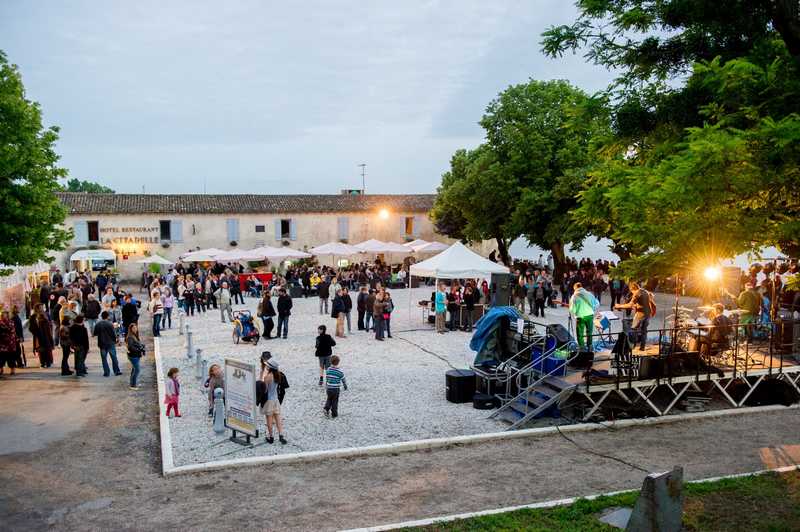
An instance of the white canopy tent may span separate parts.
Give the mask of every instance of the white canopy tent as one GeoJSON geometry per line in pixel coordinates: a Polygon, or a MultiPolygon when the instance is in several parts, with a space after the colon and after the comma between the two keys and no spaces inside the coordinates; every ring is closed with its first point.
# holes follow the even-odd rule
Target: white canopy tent
{"type": "Polygon", "coordinates": [[[358,254],[360,250],[354,246],[339,242],[331,242],[312,248],[308,251],[313,255],[322,256],[328,255],[339,256],[349,256],[358,254]]]}
{"type": "Polygon", "coordinates": [[[158,255],[152,255],[136,261],[137,263],[144,264],[172,265],[174,262],[162,257],[158,255]]]}
{"type": "Polygon", "coordinates": [[[486,278],[494,274],[509,274],[509,268],[489,260],[470,250],[460,242],[456,242],[444,251],[429,259],[412,265],[410,269],[410,275],[418,277],[431,277],[440,279],[479,278],[486,278]]]}

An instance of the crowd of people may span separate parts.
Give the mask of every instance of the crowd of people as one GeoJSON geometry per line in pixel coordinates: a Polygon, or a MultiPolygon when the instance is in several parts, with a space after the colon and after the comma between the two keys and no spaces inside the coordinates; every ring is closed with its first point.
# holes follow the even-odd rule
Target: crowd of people
{"type": "MultiPolygon", "coordinates": [[[[33,348],[38,357],[40,368],[51,368],[55,362],[54,351],[61,350],[60,371],[62,376],[74,376],[78,378],[87,376],[86,360],[93,338],[98,348],[105,377],[122,375],[116,348],[124,342],[131,367],[129,386],[138,390],[139,358],[145,354],[144,344],[139,340],[138,325],[141,304],[133,294],[122,291],[115,275],[102,271],[94,277],[87,273],[71,272],[65,276],[56,268],[39,287],[38,302],[33,302],[27,328],[31,335],[33,348]]],[[[8,366],[11,374],[15,374],[17,369],[28,366],[24,351],[25,332],[18,312],[15,307],[10,314],[5,312],[0,315],[0,347],[3,366],[8,366]]]]}

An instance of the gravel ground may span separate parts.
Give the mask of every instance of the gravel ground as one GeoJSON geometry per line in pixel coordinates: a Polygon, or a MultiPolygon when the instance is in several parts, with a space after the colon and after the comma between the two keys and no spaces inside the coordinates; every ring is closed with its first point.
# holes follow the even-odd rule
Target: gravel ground
{"type": "MultiPolygon", "coordinates": [[[[331,331],[335,320],[319,314],[317,298],[294,299],[288,340],[261,341],[256,347],[248,343],[233,344],[230,324],[221,324],[218,312],[187,318],[194,333],[194,343],[212,363],[222,364],[226,357],[255,363],[263,350],[270,350],[291,383],[282,409],[289,445],[267,445],[262,438],[260,445],[247,449],[227,440],[228,434],[218,435],[213,432],[207,412],[206,390],[202,388],[203,379],[197,380],[195,363],[185,358],[185,339],[174,329],[163,334],[160,343],[165,371],[173,365],[181,370],[182,393],[181,404],[182,417],[170,419],[176,465],[226,458],[332,449],[502,430],[506,424],[488,419],[488,412],[473,409],[471,404],[453,404],[445,400],[445,372],[453,367],[467,368],[474,353],[467,348],[471,335],[461,332],[440,335],[422,323],[419,308],[413,307],[409,316],[408,298],[410,293],[414,305],[430,289],[394,290],[393,338],[379,343],[372,334],[356,331],[345,339],[338,339],[333,352],[341,357],[350,389],[341,393],[339,419],[326,419],[322,411],[325,395],[324,388],[318,385],[318,363],[313,351],[317,325],[325,323],[331,331]]],[[[245,307],[255,313],[256,299],[247,298],[245,307]]],[[[264,432],[264,419],[260,418],[260,431],[264,432]]]]}

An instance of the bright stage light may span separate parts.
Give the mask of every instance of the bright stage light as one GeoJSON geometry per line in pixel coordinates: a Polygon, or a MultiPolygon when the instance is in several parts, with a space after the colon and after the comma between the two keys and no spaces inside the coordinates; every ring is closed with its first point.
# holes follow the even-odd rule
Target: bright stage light
{"type": "Polygon", "coordinates": [[[716,281],[721,277],[721,273],[720,268],[714,266],[710,266],[704,269],[704,277],[709,281],[716,281]]]}
{"type": "Polygon", "coordinates": [[[384,208],[379,211],[379,216],[380,218],[385,220],[389,218],[389,212],[388,210],[384,208]]]}

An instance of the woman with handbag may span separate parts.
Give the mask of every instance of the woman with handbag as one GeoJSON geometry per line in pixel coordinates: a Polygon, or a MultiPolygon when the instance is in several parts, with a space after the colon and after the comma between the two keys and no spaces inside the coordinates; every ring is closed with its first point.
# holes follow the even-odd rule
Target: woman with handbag
{"type": "Polygon", "coordinates": [[[135,390],[139,390],[138,382],[138,378],[140,371],[140,360],[145,354],[145,346],[140,342],[138,327],[137,323],[131,323],[128,329],[128,333],[126,336],[126,343],[128,351],[128,358],[131,364],[130,385],[130,389],[135,390]]]}

